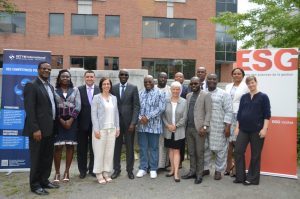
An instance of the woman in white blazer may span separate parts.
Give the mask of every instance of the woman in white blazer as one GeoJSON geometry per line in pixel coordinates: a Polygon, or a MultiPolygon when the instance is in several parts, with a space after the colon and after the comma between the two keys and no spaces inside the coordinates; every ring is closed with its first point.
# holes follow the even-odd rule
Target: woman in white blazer
{"type": "Polygon", "coordinates": [[[112,84],[110,79],[106,78],[102,78],[99,83],[100,93],[94,96],[91,107],[91,114],[93,129],[92,143],[94,155],[94,164],[93,173],[95,173],[99,183],[102,184],[113,181],[109,175],[113,168],[113,159],[115,144],[115,140],[119,135],[119,116],[117,102],[117,98],[113,95],[111,93],[112,84]]]}
{"type": "Polygon", "coordinates": [[[243,94],[249,92],[248,88],[245,82],[243,81],[245,74],[244,70],[241,68],[234,68],[231,73],[232,79],[233,79],[233,83],[228,84],[225,89],[225,90],[231,97],[233,105],[233,115],[231,129],[231,134],[229,140],[228,152],[227,161],[227,167],[225,171],[224,175],[231,175],[233,178],[235,175],[235,168],[233,158],[234,144],[236,140],[236,136],[234,134],[234,130],[236,126],[237,119],[237,113],[239,108],[240,100],[243,94]]]}

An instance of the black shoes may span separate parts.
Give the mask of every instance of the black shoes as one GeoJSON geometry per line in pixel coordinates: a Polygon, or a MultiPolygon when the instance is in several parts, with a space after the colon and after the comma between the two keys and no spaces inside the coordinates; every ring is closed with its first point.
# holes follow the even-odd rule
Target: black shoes
{"type": "Polygon", "coordinates": [[[208,170],[203,170],[202,174],[202,178],[203,177],[207,175],[210,175],[210,171],[208,170]]]}
{"type": "Polygon", "coordinates": [[[169,173],[164,176],[169,177],[175,176],[174,175],[174,173],[169,173]]]}
{"type": "Polygon", "coordinates": [[[194,182],[195,184],[199,184],[202,183],[202,176],[200,175],[201,176],[197,176],[194,182]]]}
{"type": "Polygon", "coordinates": [[[243,185],[247,185],[245,186],[252,185],[258,185],[260,183],[254,183],[246,180],[246,181],[243,182],[243,185]]]}
{"type": "Polygon", "coordinates": [[[80,173],[79,177],[80,179],[84,179],[86,177],[86,173],[80,173]]]}
{"type": "Polygon", "coordinates": [[[120,175],[121,171],[119,171],[115,170],[111,176],[112,179],[115,179],[120,175]]]}
{"type": "Polygon", "coordinates": [[[37,188],[39,189],[32,190],[32,192],[38,195],[48,195],[49,193],[49,192],[42,188],[37,188]]]}
{"type": "Polygon", "coordinates": [[[236,184],[243,183],[243,181],[240,181],[236,179],[232,182],[236,184]]]}
{"type": "Polygon", "coordinates": [[[190,172],[187,174],[182,176],[181,178],[184,179],[189,179],[196,178],[196,175],[190,172]]]}
{"type": "Polygon", "coordinates": [[[92,177],[96,177],[96,174],[91,171],[90,170],[89,175],[91,175],[92,177]]]}
{"type": "Polygon", "coordinates": [[[176,182],[180,182],[180,178],[176,179],[174,176],[174,181],[176,182]]]}
{"type": "Polygon", "coordinates": [[[51,183],[50,181],[47,185],[42,185],[42,188],[45,189],[45,188],[50,189],[55,189],[59,188],[59,185],[51,183]]]}
{"type": "Polygon", "coordinates": [[[134,179],[134,174],[132,172],[128,172],[128,178],[130,179],[134,179]]]}

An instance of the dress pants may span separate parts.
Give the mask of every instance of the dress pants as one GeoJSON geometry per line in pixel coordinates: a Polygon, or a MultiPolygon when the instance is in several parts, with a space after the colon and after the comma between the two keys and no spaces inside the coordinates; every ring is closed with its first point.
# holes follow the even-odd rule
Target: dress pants
{"type": "Polygon", "coordinates": [[[135,132],[129,132],[127,131],[128,127],[126,129],[122,123],[122,121],[120,121],[121,125],[120,126],[120,135],[116,140],[114,154],[114,163],[113,165],[114,171],[121,171],[121,166],[120,162],[122,147],[125,140],[126,150],[126,170],[127,172],[131,172],[133,171],[134,161],[134,142],[135,132]]]}
{"type": "Polygon", "coordinates": [[[158,167],[158,159],[159,151],[158,153],[159,138],[160,134],[157,134],[145,132],[139,132],[138,135],[138,139],[140,154],[140,164],[139,169],[146,171],[148,168],[149,165],[151,171],[156,171],[158,167]]]}
{"type": "Polygon", "coordinates": [[[32,191],[33,191],[42,187],[40,186],[46,185],[50,182],[49,181],[48,179],[51,173],[52,164],[53,158],[54,144],[54,140],[53,136],[48,136],[50,137],[42,137],[42,138],[39,142],[35,141],[32,137],[29,137],[29,141],[30,159],[31,163],[30,172],[30,187],[32,191]]]}
{"type": "Polygon", "coordinates": [[[186,133],[186,137],[188,149],[188,151],[190,158],[190,172],[197,175],[198,176],[202,176],[202,174],[204,167],[204,151],[205,137],[207,136],[200,136],[198,131],[193,127],[187,127],[186,133]]]}
{"type": "Polygon", "coordinates": [[[165,168],[168,164],[169,160],[168,155],[168,151],[166,147],[164,145],[164,135],[162,134],[160,134],[159,139],[159,155],[158,164],[158,168],[165,168]]]}
{"type": "Polygon", "coordinates": [[[116,129],[114,128],[112,129],[108,129],[100,130],[101,137],[98,139],[96,138],[94,133],[93,132],[92,138],[92,142],[94,154],[94,164],[93,173],[98,174],[104,172],[111,172],[113,168],[113,158],[116,136],[115,138],[116,133],[116,129]]]}
{"type": "Polygon", "coordinates": [[[260,176],[260,168],[261,154],[263,147],[264,142],[264,138],[260,138],[259,134],[258,132],[250,133],[246,133],[240,130],[236,140],[235,149],[236,174],[236,180],[240,181],[242,182],[246,180],[250,182],[255,184],[259,184],[260,176]],[[247,175],[246,177],[245,166],[245,154],[247,146],[250,141],[251,151],[251,159],[247,175]]]}
{"type": "Polygon", "coordinates": [[[92,129],[91,127],[87,130],[89,131],[78,131],[77,138],[78,145],[77,146],[77,154],[78,168],[80,173],[86,173],[88,170],[90,174],[91,173],[93,172],[94,158],[92,143],[92,129]],[[87,158],[89,153],[89,163],[87,166],[87,158]]]}

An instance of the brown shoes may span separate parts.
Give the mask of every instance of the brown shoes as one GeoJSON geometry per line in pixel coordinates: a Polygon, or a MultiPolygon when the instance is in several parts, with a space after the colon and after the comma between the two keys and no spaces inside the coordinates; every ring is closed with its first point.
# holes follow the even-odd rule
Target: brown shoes
{"type": "Polygon", "coordinates": [[[221,180],[222,176],[221,177],[221,172],[215,171],[214,179],[217,180],[221,180]]]}

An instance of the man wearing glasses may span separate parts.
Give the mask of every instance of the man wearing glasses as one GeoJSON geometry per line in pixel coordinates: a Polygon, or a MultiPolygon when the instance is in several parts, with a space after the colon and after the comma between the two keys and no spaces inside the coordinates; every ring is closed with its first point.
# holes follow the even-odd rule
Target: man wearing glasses
{"type": "Polygon", "coordinates": [[[208,93],[200,89],[201,83],[199,77],[193,77],[190,81],[191,92],[187,96],[188,109],[187,118],[186,138],[187,140],[188,150],[190,158],[190,170],[187,174],[182,176],[182,179],[188,179],[195,178],[194,184],[200,184],[202,181],[202,175],[204,167],[204,155],[205,139],[210,125],[210,121],[212,109],[211,95],[208,93]]]}
{"type": "Polygon", "coordinates": [[[46,189],[58,188],[59,186],[50,182],[48,179],[50,175],[52,166],[54,145],[54,123],[56,110],[53,86],[49,83],[49,79],[51,71],[51,65],[46,62],[40,62],[38,65],[38,77],[31,82],[27,83],[24,89],[24,107],[26,114],[25,123],[23,131],[23,136],[29,136],[29,147],[31,164],[30,169],[30,187],[32,192],[38,195],[48,195],[49,193],[46,189]]]}
{"type": "Polygon", "coordinates": [[[134,143],[135,127],[138,120],[138,116],[140,109],[139,96],[137,86],[134,85],[127,82],[129,78],[129,74],[127,70],[121,69],[119,72],[119,77],[120,83],[113,85],[112,90],[112,94],[117,97],[119,114],[120,130],[120,137],[116,138],[114,154],[113,165],[114,171],[111,177],[113,179],[117,178],[120,175],[121,169],[120,161],[122,146],[124,142],[126,146],[126,168],[128,175],[128,179],[134,179],[133,169],[134,163],[134,143]]]}

